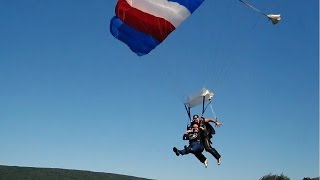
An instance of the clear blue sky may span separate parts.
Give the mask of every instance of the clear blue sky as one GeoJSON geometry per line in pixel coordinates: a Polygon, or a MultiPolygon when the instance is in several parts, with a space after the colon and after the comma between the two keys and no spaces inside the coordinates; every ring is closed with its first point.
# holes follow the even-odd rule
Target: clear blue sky
{"type": "MultiPolygon", "coordinates": [[[[208,0],[158,47],[146,56],[138,57],[109,33],[109,22],[114,14],[115,0],[98,0],[92,1],[76,0],[0,0],[0,152],[0,164],[18,166],[47,167],[75,169],[124,174],[163,180],[224,179],[255,180],[270,173],[287,175],[293,180],[300,180],[305,177],[319,176],[319,4],[318,0],[298,1],[282,1],[276,0],[250,1],[254,6],[267,13],[281,13],[283,20],[277,25],[273,25],[264,17],[235,0],[208,0]],[[218,129],[214,141],[215,148],[222,154],[222,166],[217,166],[214,158],[209,153],[204,153],[209,159],[209,165],[207,169],[192,155],[176,157],[172,150],[173,145],[181,148],[187,143],[181,139],[188,120],[182,103],[185,96],[197,91],[206,86],[215,92],[213,106],[217,116],[224,126],[218,129]]],[[[213,116],[209,110],[205,116],[213,116]]]]}

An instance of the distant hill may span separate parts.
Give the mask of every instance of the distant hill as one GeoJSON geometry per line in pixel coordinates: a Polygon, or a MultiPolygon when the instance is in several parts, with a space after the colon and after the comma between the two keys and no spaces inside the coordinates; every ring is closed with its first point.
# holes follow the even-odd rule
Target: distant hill
{"type": "Polygon", "coordinates": [[[43,168],[29,167],[7,166],[0,165],[0,180],[151,180],[149,179],[131,176],[115,174],[110,173],[94,172],[77,170],[73,170],[53,168],[43,168]]]}

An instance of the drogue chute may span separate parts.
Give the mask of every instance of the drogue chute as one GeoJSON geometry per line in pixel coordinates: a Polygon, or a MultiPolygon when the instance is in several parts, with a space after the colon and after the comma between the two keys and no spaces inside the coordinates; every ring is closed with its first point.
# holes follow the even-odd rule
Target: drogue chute
{"type": "Polygon", "coordinates": [[[281,15],[279,14],[267,14],[261,11],[250,4],[249,3],[242,0],[238,0],[250,8],[257,12],[258,12],[263,15],[267,17],[273,24],[277,24],[281,19],[281,15]]]}

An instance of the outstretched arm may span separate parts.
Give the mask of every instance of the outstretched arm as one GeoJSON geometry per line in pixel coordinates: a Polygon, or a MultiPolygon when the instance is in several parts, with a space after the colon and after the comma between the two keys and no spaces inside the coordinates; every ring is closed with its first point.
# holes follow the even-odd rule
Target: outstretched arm
{"type": "Polygon", "coordinates": [[[204,118],[204,121],[207,122],[211,122],[215,123],[215,126],[218,127],[222,126],[222,123],[217,120],[218,119],[212,118],[204,118]]]}

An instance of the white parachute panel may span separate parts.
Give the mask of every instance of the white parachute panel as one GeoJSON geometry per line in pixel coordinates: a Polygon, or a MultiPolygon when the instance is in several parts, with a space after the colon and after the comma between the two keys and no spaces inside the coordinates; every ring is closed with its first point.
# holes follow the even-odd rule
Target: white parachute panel
{"type": "Polygon", "coordinates": [[[185,104],[186,106],[191,108],[201,104],[203,103],[203,98],[204,96],[205,102],[206,102],[210,100],[211,100],[214,95],[215,94],[207,89],[203,88],[201,91],[186,98],[185,104]]]}

